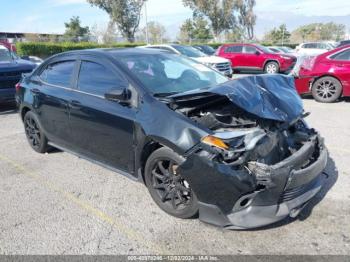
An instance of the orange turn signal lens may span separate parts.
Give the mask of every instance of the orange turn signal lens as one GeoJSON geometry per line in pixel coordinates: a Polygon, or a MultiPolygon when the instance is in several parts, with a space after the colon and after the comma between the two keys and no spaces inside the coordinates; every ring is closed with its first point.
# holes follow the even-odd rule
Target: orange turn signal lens
{"type": "Polygon", "coordinates": [[[227,150],[228,148],[229,150],[229,147],[224,141],[219,138],[212,136],[208,135],[210,136],[207,136],[203,138],[202,137],[202,142],[209,145],[217,147],[223,149],[227,150]]]}

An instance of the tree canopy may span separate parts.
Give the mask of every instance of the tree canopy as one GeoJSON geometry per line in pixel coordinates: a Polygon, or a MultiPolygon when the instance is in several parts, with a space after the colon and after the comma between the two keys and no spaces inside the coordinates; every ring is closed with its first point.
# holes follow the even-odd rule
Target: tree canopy
{"type": "Polygon", "coordinates": [[[109,15],[111,20],[115,23],[118,29],[125,38],[130,42],[135,42],[135,33],[139,27],[141,12],[144,0],[117,0],[119,1],[113,0],[87,0],[90,4],[98,7],[103,10],[109,15]]]}
{"type": "Polygon", "coordinates": [[[338,24],[331,22],[327,23],[314,23],[306,25],[301,26],[296,29],[292,32],[292,37],[293,41],[298,42],[326,40],[331,40],[338,41],[345,37],[346,29],[345,25],[341,24],[338,24]]]}
{"type": "Polygon", "coordinates": [[[81,22],[79,16],[73,16],[70,20],[69,22],[65,23],[66,30],[65,31],[64,36],[72,41],[77,41],[80,39],[78,38],[87,37],[89,34],[89,27],[83,27],[81,26],[81,22]]]}
{"type": "Polygon", "coordinates": [[[211,39],[213,38],[208,21],[204,18],[201,16],[197,16],[192,19],[187,19],[182,25],[180,29],[180,33],[179,38],[182,42],[188,42],[195,41],[206,42],[211,39]]]}
{"type": "Polygon", "coordinates": [[[190,8],[194,11],[194,16],[201,15],[209,19],[215,38],[218,38],[220,34],[224,31],[229,29],[233,27],[234,20],[234,13],[233,15],[235,4],[235,0],[227,0],[223,1],[213,0],[183,0],[184,5],[190,8]]]}
{"type": "Polygon", "coordinates": [[[276,29],[276,27],[274,28],[266,34],[265,33],[264,40],[266,42],[268,42],[274,44],[281,44],[288,43],[290,40],[291,33],[288,31],[285,24],[283,24],[278,27],[276,29]]]}

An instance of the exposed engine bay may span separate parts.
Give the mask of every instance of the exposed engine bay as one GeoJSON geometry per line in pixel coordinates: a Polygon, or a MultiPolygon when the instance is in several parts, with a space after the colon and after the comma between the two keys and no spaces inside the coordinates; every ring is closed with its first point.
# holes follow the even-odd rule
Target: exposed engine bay
{"type": "MultiPolygon", "coordinates": [[[[260,118],[243,110],[232,103],[227,97],[219,96],[210,96],[206,98],[200,97],[190,101],[183,101],[172,106],[176,111],[185,115],[197,123],[209,129],[214,132],[214,136],[223,140],[228,146],[227,150],[220,149],[216,147],[212,147],[202,144],[203,149],[212,153],[211,159],[228,165],[235,169],[245,168],[249,170],[254,168],[255,165],[271,166],[281,162],[291,156],[301,148],[304,144],[317,136],[315,130],[308,128],[303,119],[306,114],[289,123],[260,118]]],[[[305,159],[305,162],[299,168],[304,168],[311,164],[318,156],[316,151],[311,159],[305,159]]]]}

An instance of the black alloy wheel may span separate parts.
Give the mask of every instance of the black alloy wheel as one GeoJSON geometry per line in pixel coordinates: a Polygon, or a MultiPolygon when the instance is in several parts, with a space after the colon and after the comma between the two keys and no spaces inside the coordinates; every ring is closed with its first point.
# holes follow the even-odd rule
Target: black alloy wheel
{"type": "Polygon", "coordinates": [[[47,143],[47,139],[43,133],[38,123],[38,122],[37,118],[33,112],[29,111],[30,112],[27,112],[24,118],[24,124],[26,136],[28,141],[30,145],[35,151],[39,153],[43,153],[47,152],[48,147],[47,143]]]}
{"type": "Polygon", "coordinates": [[[151,154],[146,164],[145,173],[146,184],[153,199],[162,210],[176,217],[183,218],[190,218],[195,216],[198,212],[198,201],[196,196],[189,184],[181,175],[177,170],[178,166],[184,161],[183,158],[168,148],[160,148],[151,154]]]}

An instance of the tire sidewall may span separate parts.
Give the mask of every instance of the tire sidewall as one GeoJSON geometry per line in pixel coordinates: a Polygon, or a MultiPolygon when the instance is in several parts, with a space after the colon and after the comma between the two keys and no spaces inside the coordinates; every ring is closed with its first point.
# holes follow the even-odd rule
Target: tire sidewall
{"type": "Polygon", "coordinates": [[[38,147],[34,147],[29,141],[29,139],[27,135],[26,130],[25,131],[27,139],[30,145],[33,150],[39,153],[43,153],[47,152],[48,146],[48,142],[46,137],[41,127],[40,122],[38,118],[32,111],[28,111],[23,118],[24,124],[28,118],[32,118],[35,122],[39,130],[40,134],[40,146],[38,147]]]}
{"type": "Polygon", "coordinates": [[[271,61],[269,62],[267,62],[264,68],[264,72],[268,74],[275,74],[279,73],[279,66],[277,62],[271,61]],[[276,69],[276,72],[274,73],[268,73],[267,71],[268,65],[272,65],[271,64],[275,65],[276,69]]]}
{"type": "Polygon", "coordinates": [[[188,208],[180,210],[175,210],[171,208],[162,202],[152,184],[152,174],[151,174],[153,166],[161,159],[171,159],[178,163],[179,165],[185,161],[185,159],[170,149],[165,147],[161,147],[163,148],[158,149],[151,154],[148,159],[146,163],[144,172],[145,174],[145,183],[149,191],[151,196],[154,201],[162,210],[171,215],[180,218],[191,218],[195,216],[198,212],[198,200],[191,187],[192,193],[192,199],[191,204],[188,208]]]}
{"type": "Polygon", "coordinates": [[[338,100],[340,97],[342,93],[342,86],[340,81],[333,77],[323,77],[318,79],[313,83],[312,88],[312,95],[315,100],[322,103],[332,103],[338,100]],[[319,97],[317,94],[316,88],[319,83],[324,80],[328,80],[333,82],[333,83],[336,87],[336,94],[330,98],[326,98],[326,99],[319,97]]]}

